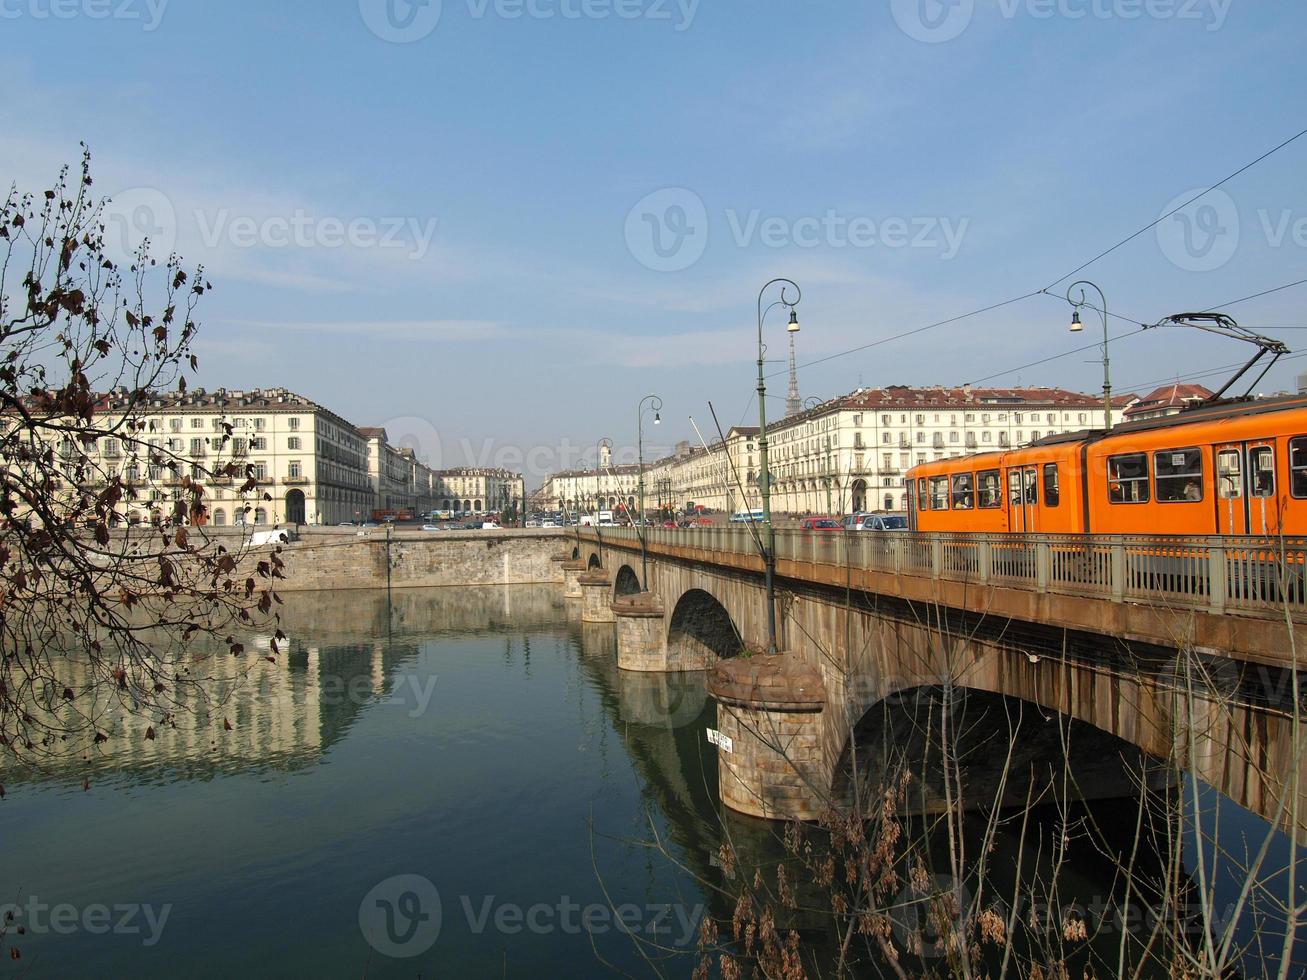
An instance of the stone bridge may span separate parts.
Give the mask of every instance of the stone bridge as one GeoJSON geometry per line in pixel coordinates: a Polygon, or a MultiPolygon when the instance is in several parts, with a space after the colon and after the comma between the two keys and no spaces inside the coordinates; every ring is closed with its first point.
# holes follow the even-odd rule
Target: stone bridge
{"type": "MultiPolygon", "coordinates": [[[[1303,568],[1303,542],[1252,543],[1214,540],[970,537],[906,534],[777,532],[778,656],[767,656],[763,566],[756,540],[748,529],[647,530],[648,582],[641,588],[641,546],[634,529],[581,529],[553,559],[571,609],[586,624],[614,623],[618,667],[628,671],[709,671],[708,690],[719,706],[719,780],[722,802],[741,812],[773,819],[816,818],[828,806],[850,804],[852,779],[885,763],[885,727],[872,737],[870,720],[922,702],[923,694],[947,689],[989,709],[991,756],[1015,749],[1001,802],[1018,803],[1037,790],[1037,763],[1053,772],[1074,755],[1080,796],[1130,795],[1137,787],[1143,760],[1162,760],[1154,774],[1183,769],[1270,821],[1289,826],[1293,794],[1306,804],[1294,740],[1295,650],[1307,637],[1307,597],[1285,569],[1303,568]]],[[[899,716],[891,741],[914,738],[899,716]]],[[[928,785],[921,790],[923,807],[937,804],[928,785]]],[[[1307,825],[1307,806],[1298,805],[1296,822],[1307,825]]]]}

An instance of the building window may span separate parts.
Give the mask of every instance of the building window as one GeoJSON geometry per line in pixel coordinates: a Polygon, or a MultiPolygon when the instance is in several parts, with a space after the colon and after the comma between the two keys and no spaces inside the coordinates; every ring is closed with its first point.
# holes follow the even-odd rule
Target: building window
{"type": "Polygon", "coordinates": [[[206,450],[205,441],[202,437],[193,437],[190,441],[190,456],[197,457],[205,455],[206,450]]]}
{"type": "Polygon", "coordinates": [[[288,465],[288,477],[292,479],[300,479],[302,476],[302,466],[300,461],[291,461],[288,465]]]}
{"type": "Polygon", "coordinates": [[[225,509],[218,508],[213,511],[213,522],[215,526],[225,526],[227,521],[225,509]]]}
{"type": "Polygon", "coordinates": [[[300,429],[300,419],[296,417],[292,417],[287,419],[288,428],[293,431],[300,429]]]}
{"type": "Polygon", "coordinates": [[[267,442],[265,437],[255,437],[251,439],[251,448],[255,451],[262,451],[266,450],[267,442]]]}
{"type": "Polygon", "coordinates": [[[255,525],[267,525],[267,511],[263,508],[260,507],[255,510],[255,514],[254,521],[255,525]]]}
{"type": "Polygon", "coordinates": [[[260,431],[264,429],[265,425],[265,418],[257,418],[253,419],[253,428],[260,431]]]}
{"type": "Polygon", "coordinates": [[[181,431],[183,424],[183,420],[179,418],[169,419],[169,426],[171,431],[181,431]]]}
{"type": "Polygon", "coordinates": [[[301,448],[301,443],[299,437],[289,437],[287,443],[288,449],[295,452],[301,448]]]}
{"type": "Polygon", "coordinates": [[[193,429],[198,429],[203,428],[203,418],[197,416],[192,418],[190,422],[190,427],[193,429]]]}

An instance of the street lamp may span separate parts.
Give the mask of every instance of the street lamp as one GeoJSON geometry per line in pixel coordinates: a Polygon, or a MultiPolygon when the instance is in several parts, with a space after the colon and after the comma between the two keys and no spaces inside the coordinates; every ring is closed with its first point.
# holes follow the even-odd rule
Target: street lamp
{"type": "Polygon", "coordinates": [[[758,351],[757,365],[758,369],[759,445],[760,463],[759,484],[762,503],[765,540],[764,552],[768,638],[768,653],[777,653],[776,631],[775,574],[775,536],[771,518],[770,491],[771,475],[769,470],[768,447],[766,432],[765,378],[764,369],[765,346],[762,337],[763,322],[767,312],[779,305],[789,308],[790,314],[787,330],[790,334],[797,333],[800,328],[795,307],[801,300],[801,290],[794,281],[784,278],[777,278],[766,283],[759,292],[757,307],[758,351]],[[762,302],[767,288],[780,283],[780,298],[763,309],[762,302]],[[786,286],[792,286],[796,294],[792,302],[787,297],[786,286]]]}
{"type": "Polygon", "coordinates": [[[648,394],[638,403],[637,442],[638,470],[638,489],[639,505],[637,517],[641,550],[642,572],[642,591],[648,591],[647,572],[647,550],[644,525],[645,503],[645,487],[643,469],[642,440],[642,427],[646,406],[654,412],[653,425],[661,424],[660,412],[663,405],[661,398],[654,394],[648,394]]]}
{"type": "Polygon", "coordinates": [[[1077,333],[1084,330],[1080,315],[1080,308],[1087,306],[1094,309],[1092,305],[1088,304],[1085,297],[1085,290],[1081,288],[1078,300],[1072,298],[1072,293],[1077,287],[1090,287],[1096,291],[1100,299],[1098,310],[1101,314],[1103,325],[1102,359],[1104,375],[1103,391],[1105,414],[1105,431],[1110,431],[1112,427],[1112,414],[1110,372],[1108,345],[1108,319],[1106,299],[1101,288],[1091,282],[1082,280],[1072,284],[1067,290],[1067,300],[1075,308],[1069,330],[1077,333]]]}

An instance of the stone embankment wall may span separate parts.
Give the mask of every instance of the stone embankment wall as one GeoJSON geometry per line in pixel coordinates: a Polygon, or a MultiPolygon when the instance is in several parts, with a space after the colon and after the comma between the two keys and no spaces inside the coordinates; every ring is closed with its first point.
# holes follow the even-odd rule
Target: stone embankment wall
{"type": "MultiPolygon", "coordinates": [[[[517,530],[500,532],[488,531],[419,532],[395,534],[388,544],[384,533],[361,537],[340,535],[307,537],[282,547],[286,578],[275,585],[277,592],[385,588],[388,562],[392,588],[551,583],[556,569],[550,558],[567,543],[561,534],[517,530]]],[[[246,553],[251,562],[265,556],[270,549],[259,548],[246,553]]]]}

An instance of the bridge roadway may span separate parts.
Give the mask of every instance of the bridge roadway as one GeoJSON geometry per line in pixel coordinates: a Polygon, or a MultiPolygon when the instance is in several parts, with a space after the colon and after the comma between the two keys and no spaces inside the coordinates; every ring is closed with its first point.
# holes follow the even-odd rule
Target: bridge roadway
{"type": "Polygon", "coordinates": [[[723,801],[740,811],[773,818],[811,817],[839,796],[839,771],[847,765],[853,728],[871,707],[897,692],[938,683],[945,673],[962,686],[1048,707],[1190,771],[1251,810],[1283,824],[1290,819],[1279,801],[1299,796],[1299,826],[1307,826],[1307,797],[1293,735],[1294,653],[1307,638],[1307,598],[1303,585],[1307,540],[1282,539],[1085,536],[1008,536],[776,530],[780,642],[788,658],[730,656],[765,643],[761,554],[751,527],[645,529],[649,569],[648,590],[640,594],[640,541],[634,528],[586,528],[567,538],[567,584],[585,619],[617,621],[619,666],[642,670],[711,669],[708,688],[719,703],[719,728],[736,743],[718,769],[723,801]],[[1180,672],[1204,681],[1196,698],[1181,697],[1180,672]],[[795,772],[778,775],[778,753],[795,772]]]}

